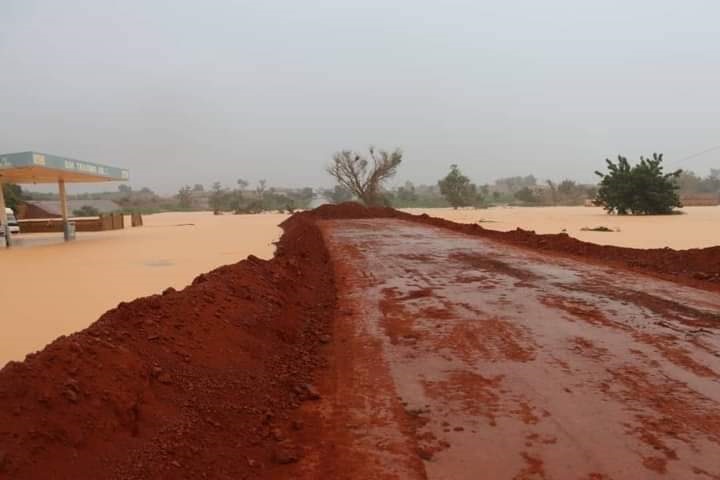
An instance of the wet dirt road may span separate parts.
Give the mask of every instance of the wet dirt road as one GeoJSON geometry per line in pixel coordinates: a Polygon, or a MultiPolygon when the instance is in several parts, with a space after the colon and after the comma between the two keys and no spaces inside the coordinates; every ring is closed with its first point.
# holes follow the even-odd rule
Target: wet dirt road
{"type": "Polygon", "coordinates": [[[512,479],[720,479],[720,295],[651,278],[537,253],[433,227],[391,219],[325,221],[322,227],[335,266],[339,305],[329,356],[331,364],[318,385],[323,400],[304,406],[305,455],[293,473],[293,478],[512,479]]]}

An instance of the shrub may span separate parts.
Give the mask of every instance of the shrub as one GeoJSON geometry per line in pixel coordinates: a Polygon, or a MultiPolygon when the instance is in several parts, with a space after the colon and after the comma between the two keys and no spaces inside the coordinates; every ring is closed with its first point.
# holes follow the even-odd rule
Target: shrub
{"type": "Polygon", "coordinates": [[[653,154],[652,158],[641,157],[639,164],[631,166],[625,157],[619,156],[617,164],[607,159],[607,173],[595,172],[601,179],[596,199],[596,203],[603,206],[608,212],[622,215],[629,214],[671,214],[674,208],[682,206],[677,193],[678,188],[677,179],[682,173],[681,169],[670,173],[663,173],[662,154],[653,154]]]}

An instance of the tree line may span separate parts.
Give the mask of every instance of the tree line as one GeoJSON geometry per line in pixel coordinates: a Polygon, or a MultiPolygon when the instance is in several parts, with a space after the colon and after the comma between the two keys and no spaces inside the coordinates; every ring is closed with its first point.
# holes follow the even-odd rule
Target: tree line
{"type": "MultiPolygon", "coordinates": [[[[532,175],[501,178],[490,184],[476,184],[455,164],[450,165],[448,173],[432,185],[416,185],[409,181],[397,187],[386,187],[387,182],[396,175],[403,160],[403,152],[398,149],[388,151],[371,148],[367,154],[344,150],[335,154],[326,170],[337,182],[333,188],[315,190],[311,187],[284,189],[270,187],[264,179],[252,186],[245,179],[238,179],[231,188],[216,182],[206,189],[202,184],[183,185],[174,196],[160,196],[147,187],[135,190],[128,185],[120,185],[115,192],[91,193],[71,195],[71,199],[109,199],[117,203],[123,211],[148,213],[179,210],[211,210],[215,212],[254,213],[265,211],[292,211],[311,207],[315,199],[321,198],[330,203],[357,201],[370,205],[392,206],[397,208],[470,207],[480,208],[498,204],[531,206],[582,205],[591,202],[617,214],[668,214],[682,206],[681,196],[720,196],[720,169],[712,169],[707,177],[702,177],[690,171],[677,170],[665,173],[662,154],[654,154],[633,164],[621,155],[616,161],[606,160],[606,171],[596,173],[600,179],[597,185],[584,185],[569,179],[542,182],[532,175]]],[[[56,193],[25,192],[19,185],[2,184],[7,205],[15,210],[21,201],[58,199],[56,193]]],[[[86,215],[94,212],[88,210],[76,213],[86,215]]]]}
{"type": "Polygon", "coordinates": [[[206,199],[209,207],[214,213],[218,214],[224,211],[230,211],[238,214],[253,213],[259,213],[263,211],[284,211],[291,213],[298,209],[304,209],[309,207],[315,195],[313,188],[288,189],[280,190],[273,187],[268,187],[266,180],[259,180],[254,188],[248,188],[250,183],[243,179],[238,179],[234,188],[225,187],[218,181],[213,183],[209,192],[205,192],[203,185],[197,184],[192,187],[188,185],[181,187],[176,196],[178,200],[178,205],[181,210],[191,210],[197,207],[200,199],[206,199]]]}
{"type": "MultiPolygon", "coordinates": [[[[669,172],[664,171],[662,154],[653,153],[652,157],[640,157],[640,161],[632,166],[624,156],[619,156],[617,162],[606,159],[606,172],[595,171],[600,180],[598,185],[581,185],[567,178],[557,183],[549,180],[539,185],[535,176],[519,177],[510,177],[498,180],[492,185],[476,185],[461,170],[457,164],[452,164],[446,176],[437,181],[437,191],[444,201],[452,207],[481,207],[496,203],[513,203],[523,205],[576,205],[589,203],[604,207],[607,212],[621,215],[630,214],[669,214],[682,206],[680,193],[708,193],[715,196],[715,201],[720,200],[720,170],[712,170],[707,178],[701,178],[691,172],[684,172],[680,169],[669,172]]],[[[384,188],[384,183],[395,175],[402,160],[402,153],[398,148],[391,153],[371,147],[369,156],[350,151],[342,151],[335,154],[326,171],[337,181],[337,186],[326,194],[326,198],[331,201],[346,200],[352,198],[372,206],[393,206],[400,207],[417,206],[419,198],[416,187],[410,183],[393,190],[384,188]]],[[[426,192],[434,193],[435,189],[429,188],[426,192]]]]}
{"type": "Polygon", "coordinates": [[[410,182],[395,188],[386,188],[384,183],[395,175],[402,160],[402,152],[398,149],[391,152],[370,148],[368,156],[350,150],[336,153],[326,171],[338,182],[334,188],[322,192],[327,202],[338,203],[355,199],[368,205],[392,206],[398,208],[421,207],[484,207],[495,204],[538,205],[581,205],[589,198],[594,198],[598,189],[594,186],[582,185],[572,180],[566,179],[558,183],[548,181],[541,185],[533,175],[502,178],[491,184],[478,185],[465,175],[457,164],[452,164],[446,176],[438,180],[437,184],[416,186],[410,182]]]}
{"type": "MultiPolygon", "coordinates": [[[[127,213],[138,212],[147,214],[168,211],[178,211],[211,210],[217,213],[225,211],[237,213],[258,213],[264,211],[280,211],[291,212],[295,210],[308,208],[316,195],[312,188],[282,189],[270,187],[265,180],[261,180],[252,188],[246,180],[239,179],[232,188],[225,187],[219,182],[215,182],[207,188],[200,184],[182,186],[174,195],[161,195],[146,187],[135,189],[125,184],[119,185],[116,191],[72,194],[68,195],[69,200],[111,200],[119,206],[121,211],[127,213]]],[[[15,184],[2,184],[7,206],[17,211],[18,204],[28,201],[58,200],[58,193],[28,191],[15,184]]],[[[71,213],[75,216],[97,216],[97,210],[89,205],[71,213]]]]}

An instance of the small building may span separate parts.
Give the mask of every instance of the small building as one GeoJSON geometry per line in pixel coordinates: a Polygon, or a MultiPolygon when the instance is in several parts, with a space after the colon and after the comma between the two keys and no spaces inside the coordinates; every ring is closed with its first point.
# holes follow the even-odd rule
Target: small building
{"type": "MultiPolygon", "coordinates": [[[[17,217],[20,219],[37,219],[62,218],[62,206],[60,201],[42,200],[44,201],[27,201],[18,206],[17,217]]],[[[67,207],[70,217],[78,216],[75,212],[79,211],[85,207],[89,207],[100,214],[104,214],[113,213],[122,210],[120,206],[112,200],[102,199],[97,200],[67,200],[67,207]]]]}
{"type": "Polygon", "coordinates": [[[680,199],[683,206],[716,206],[720,205],[720,194],[716,193],[697,193],[693,194],[681,194],[680,199]]]}

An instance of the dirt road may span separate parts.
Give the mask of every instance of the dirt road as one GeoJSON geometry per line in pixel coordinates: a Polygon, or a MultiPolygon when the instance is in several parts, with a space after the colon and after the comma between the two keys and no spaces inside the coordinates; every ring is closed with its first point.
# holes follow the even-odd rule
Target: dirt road
{"type": "Polygon", "coordinates": [[[325,220],[321,226],[335,267],[339,313],[335,322],[329,368],[318,385],[323,400],[303,406],[305,456],[293,469],[292,478],[515,479],[720,479],[720,295],[634,274],[537,253],[451,231],[395,219],[325,220]]]}

